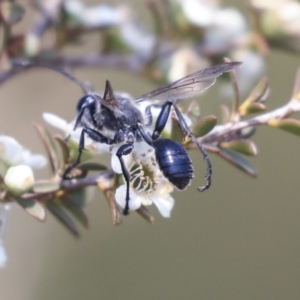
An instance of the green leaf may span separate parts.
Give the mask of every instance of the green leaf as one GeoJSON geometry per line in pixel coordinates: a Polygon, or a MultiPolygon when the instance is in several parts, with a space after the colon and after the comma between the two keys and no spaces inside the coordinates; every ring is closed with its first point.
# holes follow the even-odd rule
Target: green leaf
{"type": "Polygon", "coordinates": [[[57,191],[60,187],[60,184],[61,183],[48,180],[39,180],[41,181],[37,181],[34,183],[33,190],[36,193],[49,193],[57,191]]]}
{"type": "Polygon", "coordinates": [[[268,125],[272,126],[273,127],[279,128],[283,130],[294,134],[300,136],[300,121],[295,119],[282,119],[280,120],[274,119],[268,121],[268,125]]]}
{"type": "Polygon", "coordinates": [[[54,138],[57,142],[61,150],[63,163],[66,164],[67,164],[70,156],[70,150],[66,141],[61,136],[57,135],[55,135],[54,138]]]}
{"type": "Polygon", "coordinates": [[[82,209],[72,204],[70,201],[66,200],[67,201],[62,201],[62,205],[80,222],[85,228],[88,228],[88,219],[86,215],[85,214],[82,209]]]}
{"type": "Polygon", "coordinates": [[[243,102],[239,108],[239,113],[241,116],[245,116],[251,113],[258,113],[263,111],[267,109],[266,108],[261,102],[265,101],[269,93],[267,92],[269,91],[268,84],[268,79],[267,77],[263,77],[258,84],[251,93],[247,99],[243,102]]]}
{"type": "Polygon", "coordinates": [[[259,113],[264,111],[266,110],[266,106],[264,104],[256,102],[252,102],[254,103],[250,103],[246,106],[240,107],[239,112],[241,116],[245,116],[249,114],[259,113]]]}
{"type": "Polygon", "coordinates": [[[19,205],[27,211],[30,215],[34,217],[40,221],[45,221],[46,215],[45,209],[44,208],[40,203],[33,199],[29,199],[20,197],[16,197],[15,200],[19,205]]]}
{"type": "Polygon", "coordinates": [[[23,6],[17,3],[5,1],[6,2],[4,2],[0,4],[1,16],[5,23],[6,23],[9,25],[13,25],[20,21],[22,18],[25,12],[25,10],[23,6]]]}
{"type": "Polygon", "coordinates": [[[240,139],[238,140],[231,141],[229,142],[225,142],[221,143],[221,148],[223,148],[230,149],[245,155],[252,156],[256,156],[257,154],[257,148],[254,142],[250,141],[251,140],[240,139]]]}
{"type": "Polygon", "coordinates": [[[181,144],[184,138],[181,128],[177,119],[178,118],[171,118],[172,122],[172,130],[171,135],[170,137],[166,136],[162,136],[165,138],[169,138],[181,144]]]}
{"type": "Polygon", "coordinates": [[[80,188],[73,191],[68,191],[68,200],[72,205],[73,206],[77,206],[75,207],[81,208],[86,206],[87,200],[86,190],[94,187],[86,187],[84,188],[80,188]]]}
{"type": "Polygon", "coordinates": [[[128,46],[124,41],[120,35],[119,30],[115,28],[110,28],[104,32],[103,37],[103,44],[102,42],[103,47],[102,51],[106,53],[115,52],[113,53],[124,54],[129,53],[131,49],[128,46]]]}
{"type": "MultiPolygon", "coordinates": [[[[72,139],[69,139],[68,143],[70,152],[70,160],[72,161],[76,161],[78,157],[78,153],[79,145],[77,142],[72,139]]],[[[86,150],[84,150],[81,157],[81,162],[87,161],[88,160],[94,157],[95,157],[96,154],[92,151],[86,150]]]]}
{"type": "Polygon", "coordinates": [[[69,215],[66,212],[63,206],[59,203],[55,201],[48,201],[50,202],[46,202],[46,206],[53,215],[68,229],[70,233],[77,237],[79,236],[79,232],[76,225],[69,215]]]}
{"type": "Polygon", "coordinates": [[[261,101],[264,96],[265,96],[268,91],[268,79],[267,77],[263,77],[257,85],[253,90],[249,96],[246,100],[245,103],[246,101],[251,102],[257,102],[261,101]]]}
{"type": "Polygon", "coordinates": [[[234,151],[227,149],[220,148],[220,152],[218,154],[223,158],[238,168],[243,171],[247,174],[253,177],[255,177],[258,175],[257,174],[254,168],[249,161],[248,161],[243,157],[241,155],[234,151]]]}
{"type": "Polygon", "coordinates": [[[53,138],[49,132],[46,128],[41,128],[44,130],[45,136],[46,136],[48,141],[50,145],[50,150],[51,150],[54,161],[54,162],[56,169],[57,170],[58,170],[59,164],[58,156],[59,154],[58,152],[53,138]]]}
{"type": "Polygon", "coordinates": [[[240,138],[247,139],[253,136],[253,135],[256,131],[256,127],[252,126],[252,127],[243,128],[240,132],[240,138]]]}
{"type": "Polygon", "coordinates": [[[47,131],[37,123],[33,123],[34,128],[36,129],[43,143],[46,150],[49,161],[51,166],[52,172],[55,175],[58,169],[58,162],[56,150],[53,143],[51,138],[47,131]]]}
{"type": "Polygon", "coordinates": [[[217,119],[215,116],[211,115],[209,116],[203,117],[195,126],[193,130],[193,132],[194,136],[199,137],[201,137],[205,135],[211,131],[215,126],[217,123],[217,119]]]}

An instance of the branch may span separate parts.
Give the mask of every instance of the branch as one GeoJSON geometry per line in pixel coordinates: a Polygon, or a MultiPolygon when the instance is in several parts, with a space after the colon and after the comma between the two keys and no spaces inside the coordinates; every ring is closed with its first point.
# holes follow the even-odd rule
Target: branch
{"type": "Polygon", "coordinates": [[[272,111],[255,117],[247,120],[242,120],[235,122],[231,122],[223,125],[219,125],[215,127],[212,131],[202,138],[197,139],[202,143],[213,143],[219,140],[219,138],[228,135],[245,128],[250,127],[267,124],[269,120],[276,119],[282,119],[296,111],[300,111],[300,102],[297,98],[292,98],[287,104],[279,108],[272,111]]]}
{"type": "Polygon", "coordinates": [[[61,188],[64,190],[73,190],[99,184],[100,182],[104,186],[106,182],[111,182],[114,177],[114,173],[110,168],[109,170],[99,173],[78,179],[64,180],[61,183],[61,188]]]}

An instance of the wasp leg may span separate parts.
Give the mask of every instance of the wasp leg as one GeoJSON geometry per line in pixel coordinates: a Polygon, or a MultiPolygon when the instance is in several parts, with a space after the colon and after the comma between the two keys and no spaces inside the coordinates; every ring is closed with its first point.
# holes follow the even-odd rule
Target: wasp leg
{"type": "Polygon", "coordinates": [[[170,114],[170,110],[173,104],[174,103],[167,101],[162,107],[159,115],[156,121],[156,122],[153,133],[152,134],[152,139],[154,140],[158,139],[159,136],[165,127],[169,116],[170,114]]]}
{"type": "Polygon", "coordinates": [[[115,144],[114,140],[107,138],[97,131],[92,129],[88,127],[84,127],[81,132],[79,143],[78,154],[78,156],[75,162],[67,167],[63,175],[63,179],[67,179],[67,177],[68,173],[80,163],[81,156],[84,150],[85,140],[85,136],[83,135],[87,134],[93,141],[100,143],[109,144],[115,144]]]}
{"type": "Polygon", "coordinates": [[[129,213],[129,209],[130,193],[129,195],[130,187],[130,174],[126,167],[122,156],[126,155],[131,153],[133,149],[133,144],[124,144],[117,150],[116,155],[118,158],[120,162],[123,175],[125,180],[126,186],[126,197],[125,199],[126,203],[123,212],[124,215],[128,215],[129,213]]]}
{"type": "Polygon", "coordinates": [[[172,104],[178,119],[179,123],[180,126],[182,130],[198,147],[202,154],[207,166],[207,172],[205,176],[206,181],[206,185],[202,187],[198,187],[198,191],[202,192],[206,190],[210,187],[211,183],[212,171],[212,164],[209,157],[207,153],[199,142],[194,136],[186,123],[183,116],[175,103],[171,102],[172,104]]]}
{"type": "Polygon", "coordinates": [[[155,140],[158,138],[165,126],[169,116],[172,105],[174,109],[179,122],[180,127],[184,134],[191,138],[191,139],[197,146],[201,152],[205,161],[207,165],[207,172],[205,176],[206,181],[206,185],[202,187],[199,187],[198,190],[202,192],[210,187],[211,183],[212,170],[212,166],[211,162],[207,153],[202,146],[194,136],[191,132],[188,126],[185,121],[183,116],[175,103],[171,101],[167,101],[162,107],[161,111],[157,119],[154,130],[152,135],[152,139],[155,140]]]}

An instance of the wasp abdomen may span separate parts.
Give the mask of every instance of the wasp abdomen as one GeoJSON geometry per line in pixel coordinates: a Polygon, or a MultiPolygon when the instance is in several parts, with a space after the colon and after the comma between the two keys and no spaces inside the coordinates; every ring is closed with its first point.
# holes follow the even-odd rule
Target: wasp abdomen
{"type": "Polygon", "coordinates": [[[172,140],[166,139],[159,139],[154,141],[153,145],[155,149],[156,159],[159,166],[164,176],[174,185],[179,189],[182,190],[191,183],[190,182],[194,175],[192,163],[186,151],[183,146],[176,142],[172,140]]]}

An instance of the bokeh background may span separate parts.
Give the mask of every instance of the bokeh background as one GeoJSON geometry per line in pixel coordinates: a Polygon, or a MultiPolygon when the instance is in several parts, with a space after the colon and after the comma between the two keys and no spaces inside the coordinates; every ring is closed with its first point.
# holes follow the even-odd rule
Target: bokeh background
{"type": "MultiPolygon", "coordinates": [[[[150,225],[134,213],[125,218],[122,226],[111,226],[110,211],[101,193],[96,191],[92,200],[85,210],[90,219],[90,227],[87,231],[82,228],[80,239],[75,239],[49,213],[44,224],[33,219],[18,206],[14,205],[11,211],[5,242],[8,258],[7,266],[0,270],[1,299],[10,300],[71,299],[75,300],[112,299],[300,299],[300,203],[299,166],[300,140],[295,136],[268,127],[260,127],[254,139],[259,148],[259,156],[250,160],[256,165],[259,175],[257,179],[250,178],[212,154],[213,168],[213,184],[210,190],[201,194],[196,191],[205,171],[205,166],[199,153],[193,152],[191,156],[196,167],[196,178],[187,191],[175,193],[176,203],[170,219],[163,219],[156,210],[151,210],[155,216],[155,225],[150,225]]],[[[43,112],[54,112],[70,121],[74,118],[77,99],[81,96],[81,91],[70,81],[50,70],[31,70],[16,77],[0,87],[1,108],[0,113],[1,133],[12,135],[24,145],[36,152],[44,152],[43,148],[31,124],[34,121],[44,124],[41,116],[43,112]]],[[[268,102],[269,110],[282,105],[290,98],[297,69],[300,65],[299,55],[272,50],[268,58],[265,73],[270,79],[271,93],[268,102]]],[[[117,90],[124,90],[136,96],[156,88],[153,84],[126,72],[101,69],[82,69],[75,72],[76,76],[92,82],[100,91],[108,78],[117,90]]],[[[218,83],[201,98],[201,109],[219,115],[220,96],[218,83]]],[[[248,8],[240,1],[222,1],[227,5],[232,5],[244,11],[248,8]]],[[[146,21],[150,18],[139,1],[127,2],[142,10],[146,21]]],[[[41,177],[49,176],[47,171],[37,173],[41,177]]],[[[30,19],[25,19],[24,24],[30,23],[30,19]]]]}

